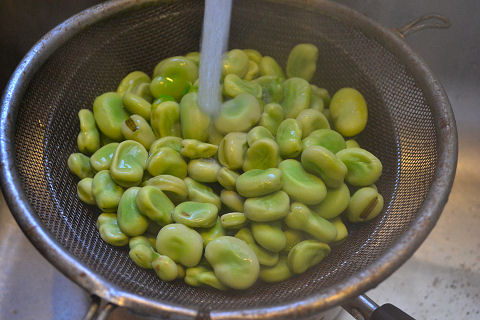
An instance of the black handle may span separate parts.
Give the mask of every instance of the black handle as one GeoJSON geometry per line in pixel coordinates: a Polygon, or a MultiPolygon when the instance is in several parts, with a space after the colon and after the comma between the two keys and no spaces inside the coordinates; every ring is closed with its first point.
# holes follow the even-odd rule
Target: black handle
{"type": "Polygon", "coordinates": [[[370,320],[416,320],[398,308],[391,304],[387,303],[377,308],[372,314],[370,318],[370,320]]]}

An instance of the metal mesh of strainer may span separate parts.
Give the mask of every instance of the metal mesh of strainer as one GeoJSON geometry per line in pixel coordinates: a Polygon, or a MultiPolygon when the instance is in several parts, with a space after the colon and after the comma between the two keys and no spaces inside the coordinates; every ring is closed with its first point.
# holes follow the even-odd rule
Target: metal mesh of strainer
{"type": "Polygon", "coordinates": [[[385,200],[385,210],[376,220],[360,226],[349,225],[350,237],[319,265],[306,273],[278,284],[259,284],[243,292],[224,292],[187,286],[181,281],[163,282],[151,271],[139,268],[129,259],[127,249],[112,247],[101,240],[94,225],[100,210],[84,205],[76,196],[76,178],[70,173],[66,164],[69,153],[76,152],[76,136],[79,130],[77,111],[82,108],[91,108],[94,98],[104,92],[113,91],[124,76],[135,69],[150,73],[157,62],[166,57],[198,50],[203,14],[203,2],[192,0],[153,4],[129,10],[87,27],[54,52],[33,77],[20,104],[14,138],[16,166],[28,201],[41,223],[61,246],[89,269],[122,290],[163,302],[200,310],[230,310],[267,307],[299,301],[326,290],[362,271],[385,254],[413,224],[435,178],[435,169],[440,153],[440,135],[435,113],[438,108],[427,103],[425,93],[405,64],[382,44],[381,40],[367,35],[346,17],[332,15],[332,7],[324,13],[321,2],[307,10],[292,2],[282,3],[267,1],[235,1],[232,18],[230,48],[255,48],[265,55],[273,56],[284,66],[290,49],[297,43],[312,42],[319,48],[318,68],[312,83],[333,92],[344,86],[355,87],[363,93],[369,106],[369,121],[366,129],[358,139],[359,144],[379,157],[385,169],[377,185],[385,200]]]}

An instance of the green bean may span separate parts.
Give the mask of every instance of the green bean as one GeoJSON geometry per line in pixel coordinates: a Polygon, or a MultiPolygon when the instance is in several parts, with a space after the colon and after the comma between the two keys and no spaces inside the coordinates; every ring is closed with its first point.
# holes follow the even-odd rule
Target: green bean
{"type": "Polygon", "coordinates": [[[91,178],[85,178],[81,180],[80,180],[77,185],[77,194],[80,200],[86,204],[95,205],[96,201],[92,191],[92,187],[93,179],[91,178]]]}
{"type": "Polygon", "coordinates": [[[149,223],[147,218],[143,216],[138,207],[136,203],[136,198],[141,188],[137,187],[131,187],[124,192],[122,196],[118,205],[117,216],[118,224],[120,228],[123,232],[129,236],[138,236],[143,234],[147,229],[149,223]]]}
{"type": "Polygon", "coordinates": [[[191,160],[188,164],[187,170],[190,177],[197,181],[207,183],[212,183],[217,181],[217,173],[221,167],[218,163],[214,158],[208,158],[204,159],[197,159],[191,160]]]}
{"type": "Polygon", "coordinates": [[[334,226],[327,220],[318,216],[314,215],[307,206],[303,204],[298,202],[292,203],[290,211],[286,217],[285,220],[286,225],[290,228],[306,232],[307,233],[318,240],[324,242],[330,242],[334,240],[336,236],[336,230],[334,226]]]}
{"type": "Polygon", "coordinates": [[[137,206],[141,213],[156,223],[162,226],[172,223],[171,213],[174,209],[174,205],[168,197],[160,190],[153,186],[145,186],[140,189],[137,196],[136,201],[137,206]]]}
{"type": "Polygon", "coordinates": [[[183,139],[181,143],[181,148],[180,153],[181,155],[190,159],[208,158],[212,157],[217,154],[218,146],[217,145],[202,142],[194,139],[183,139]]]}
{"type": "Polygon", "coordinates": [[[128,140],[133,140],[138,142],[144,146],[148,150],[153,142],[155,141],[155,136],[152,129],[146,120],[142,117],[138,115],[134,114],[130,115],[128,119],[126,119],[122,125],[121,130],[124,137],[128,140]]]}
{"type": "Polygon", "coordinates": [[[305,149],[311,146],[320,146],[325,148],[335,154],[341,150],[345,149],[346,145],[345,141],[341,135],[337,132],[333,130],[327,129],[318,129],[309,134],[302,142],[304,150],[305,149]]]}
{"type": "Polygon", "coordinates": [[[201,266],[196,266],[198,267],[188,268],[186,271],[185,282],[190,285],[195,287],[204,286],[209,286],[221,290],[226,290],[227,288],[222,284],[214,273],[210,270],[205,267],[201,266]]]}
{"type": "Polygon", "coordinates": [[[297,44],[291,51],[288,58],[287,63],[286,72],[288,78],[294,77],[298,77],[310,81],[314,73],[315,73],[318,56],[318,48],[312,44],[297,44]]]}
{"type": "MultiPolygon", "coordinates": [[[[347,173],[347,168],[342,161],[339,160],[334,154],[324,147],[318,146],[310,146],[303,151],[301,157],[301,163],[306,170],[320,177],[328,187],[333,188],[340,187],[343,182],[344,178],[347,173]]],[[[348,151],[352,149],[344,149],[348,151]]]]}
{"type": "Polygon", "coordinates": [[[156,240],[156,248],[159,254],[168,256],[174,261],[183,265],[183,266],[190,267],[196,266],[200,261],[202,257],[203,247],[203,240],[198,232],[182,224],[175,223],[177,224],[170,224],[163,227],[158,234],[156,240]]]}
{"type": "Polygon", "coordinates": [[[79,178],[82,179],[90,177],[93,177],[94,173],[90,164],[90,160],[88,157],[81,153],[72,153],[69,157],[67,161],[67,164],[69,168],[69,170],[79,178]]]}
{"type": "Polygon", "coordinates": [[[184,181],[188,191],[188,196],[190,200],[198,202],[214,204],[220,211],[221,208],[221,201],[218,195],[214,193],[211,188],[196,181],[188,177],[184,179],[184,181]]]}
{"type": "Polygon", "coordinates": [[[110,173],[113,180],[119,185],[125,187],[136,186],[140,184],[142,180],[148,157],[148,153],[144,146],[136,141],[126,140],[119,144],[114,154],[110,168],[110,173]]]}
{"type": "Polygon", "coordinates": [[[96,123],[101,132],[108,137],[116,141],[121,140],[123,136],[121,131],[121,127],[124,121],[128,118],[128,114],[124,109],[121,95],[114,92],[107,92],[97,97],[94,102],[93,107],[93,112],[96,123]]]}
{"type": "Polygon", "coordinates": [[[264,111],[259,121],[259,125],[264,127],[268,129],[272,134],[276,136],[278,128],[280,124],[284,119],[283,109],[279,104],[275,103],[270,103],[264,106],[264,111]]]}
{"type": "Polygon", "coordinates": [[[274,58],[268,56],[264,56],[261,60],[259,64],[260,72],[262,76],[272,76],[284,79],[286,78],[282,69],[279,65],[274,58]]]}
{"type": "Polygon", "coordinates": [[[151,114],[152,105],[146,100],[140,96],[130,92],[126,92],[123,96],[123,105],[129,112],[133,114],[137,114],[141,116],[148,121],[150,120],[151,114]]]}
{"type": "Polygon", "coordinates": [[[351,222],[362,222],[371,220],[377,216],[382,210],[384,204],[384,200],[382,196],[374,189],[370,187],[364,187],[357,190],[351,197],[350,202],[346,211],[346,215],[347,219],[351,222]]]}
{"type": "Polygon", "coordinates": [[[327,191],[325,185],[321,179],[305,171],[301,163],[296,160],[290,159],[280,162],[279,169],[281,170],[281,174],[283,185],[283,190],[294,200],[310,205],[318,204],[325,198],[327,191]]]}
{"type": "Polygon", "coordinates": [[[248,93],[241,93],[234,98],[223,103],[219,114],[215,121],[215,126],[218,131],[225,134],[232,132],[240,132],[247,131],[259,121],[261,114],[260,105],[257,99],[252,95],[248,93]]]}
{"type": "Polygon", "coordinates": [[[218,148],[218,159],[221,164],[231,170],[236,170],[242,168],[247,147],[247,134],[242,132],[233,132],[226,135],[222,140],[218,148]]]}
{"type": "Polygon", "coordinates": [[[280,155],[279,147],[276,141],[269,138],[263,138],[254,142],[247,150],[245,155],[245,159],[243,165],[243,170],[247,171],[255,169],[265,169],[277,167],[280,160],[281,160],[280,155]]]}
{"type": "Polygon", "coordinates": [[[231,170],[225,167],[222,167],[217,173],[217,180],[221,186],[222,185],[226,190],[233,190],[235,189],[236,181],[239,176],[240,175],[236,172],[231,170]]]}
{"type": "Polygon", "coordinates": [[[266,282],[271,283],[280,282],[285,280],[291,277],[292,275],[288,266],[287,260],[287,256],[281,255],[278,261],[275,265],[268,267],[261,267],[260,273],[259,275],[260,279],[266,282]]]}
{"type": "Polygon", "coordinates": [[[310,103],[311,89],[310,84],[306,80],[299,78],[290,78],[283,83],[283,90],[284,98],[281,104],[284,110],[285,116],[287,118],[295,118],[299,115],[301,111],[309,107],[310,103]]]}
{"type": "Polygon", "coordinates": [[[239,239],[244,241],[250,247],[257,257],[260,265],[265,266],[274,266],[278,262],[279,258],[279,254],[274,252],[269,251],[259,246],[255,241],[251,232],[248,228],[241,228],[234,236],[239,239]]]}
{"type": "Polygon", "coordinates": [[[99,231],[101,237],[105,242],[114,246],[122,246],[127,245],[129,241],[128,236],[123,233],[118,226],[117,219],[117,215],[112,213],[103,213],[98,216],[96,227],[99,231]]]}
{"type": "Polygon", "coordinates": [[[290,201],[288,196],[285,192],[281,191],[276,192],[265,196],[260,197],[252,198],[247,199],[244,204],[244,212],[247,218],[253,221],[260,222],[264,222],[275,221],[284,218],[288,214],[290,201]]]}
{"type": "Polygon", "coordinates": [[[149,179],[145,183],[146,186],[152,186],[165,193],[170,200],[175,203],[180,203],[186,200],[188,193],[187,188],[184,181],[176,176],[168,175],[159,175],[149,179]]]}
{"type": "Polygon", "coordinates": [[[178,103],[171,101],[166,101],[152,107],[151,124],[154,132],[156,136],[161,137],[172,136],[181,137],[180,118],[180,109],[178,103]]]}
{"type": "Polygon", "coordinates": [[[82,109],[78,112],[78,116],[80,123],[80,132],[77,137],[77,144],[78,148],[82,153],[87,154],[91,154],[98,150],[100,146],[100,135],[95,123],[95,119],[92,112],[87,109],[82,109]]]}
{"type": "Polygon", "coordinates": [[[255,97],[259,100],[262,96],[262,87],[257,83],[244,80],[235,74],[229,74],[224,78],[223,87],[223,95],[230,97],[235,97],[242,93],[248,93],[255,97]]]}
{"type": "Polygon", "coordinates": [[[233,212],[222,215],[220,218],[222,226],[225,229],[239,229],[245,226],[247,222],[247,220],[243,212],[233,212]]]}
{"type": "Polygon", "coordinates": [[[379,159],[366,150],[359,148],[347,148],[337,153],[337,158],[343,162],[348,170],[344,179],[353,186],[361,187],[368,186],[376,182],[382,173],[382,165],[379,159]]]}
{"type": "Polygon", "coordinates": [[[350,192],[346,184],[342,184],[339,188],[330,188],[327,190],[327,194],[323,201],[319,204],[311,207],[311,210],[317,215],[323,218],[328,219],[332,219],[340,215],[348,206],[350,199],[350,192]]]}
{"type": "Polygon", "coordinates": [[[284,119],[280,124],[277,131],[276,138],[277,143],[279,148],[280,155],[284,158],[294,158],[298,156],[302,151],[302,143],[301,139],[302,135],[302,131],[298,122],[294,119],[284,119]]]}
{"type": "Polygon", "coordinates": [[[210,124],[210,120],[209,116],[202,112],[198,105],[198,97],[196,92],[192,92],[185,95],[182,99],[180,103],[180,119],[182,135],[184,139],[194,139],[199,140],[205,142],[208,138],[208,129],[210,124]]]}
{"type": "Polygon", "coordinates": [[[262,223],[256,222],[251,224],[251,230],[254,238],[257,243],[264,248],[272,252],[279,252],[285,248],[286,244],[286,238],[281,228],[281,222],[267,223],[262,223]]]}
{"type": "Polygon", "coordinates": [[[319,111],[312,109],[306,109],[302,111],[299,114],[296,119],[299,124],[302,131],[302,137],[305,138],[309,136],[313,132],[318,129],[330,129],[330,126],[324,114],[319,111]]]}
{"type": "Polygon", "coordinates": [[[176,206],[173,212],[172,218],[176,223],[180,223],[193,228],[209,228],[215,225],[218,215],[218,208],[214,204],[190,201],[186,201],[176,206]]]}
{"type": "Polygon", "coordinates": [[[159,256],[155,251],[149,239],[143,236],[138,236],[130,238],[129,243],[129,256],[134,262],[134,263],[143,268],[152,269],[152,263],[155,258],[159,256]]]}
{"type": "Polygon", "coordinates": [[[234,74],[242,78],[245,76],[248,71],[249,58],[245,52],[241,50],[237,49],[233,49],[226,53],[225,57],[223,60],[223,74],[226,75],[230,74],[234,74]]]}
{"type": "Polygon", "coordinates": [[[172,175],[181,178],[187,177],[187,163],[183,159],[179,153],[171,148],[167,147],[162,147],[157,149],[157,151],[148,158],[147,167],[148,172],[154,176],[161,175],[172,175]]]}
{"type": "Polygon", "coordinates": [[[255,254],[249,246],[243,241],[234,237],[224,236],[213,240],[205,247],[205,256],[207,260],[211,265],[217,278],[225,285],[234,289],[245,289],[254,284],[258,277],[259,271],[259,263],[255,254]]]}
{"type": "Polygon", "coordinates": [[[279,190],[282,188],[282,173],[280,169],[274,168],[264,170],[260,169],[255,169],[247,171],[240,175],[236,180],[236,186],[237,192],[241,195],[245,197],[257,197],[266,195],[279,190]]]}
{"type": "Polygon", "coordinates": [[[112,178],[111,179],[110,171],[106,170],[102,170],[95,175],[92,182],[92,192],[96,201],[97,206],[104,212],[113,212],[117,211],[117,208],[124,191],[123,188],[116,184],[112,178]]]}
{"type": "Polygon", "coordinates": [[[182,142],[183,140],[179,137],[171,136],[167,136],[156,140],[151,144],[149,152],[150,155],[154,154],[159,149],[163,147],[169,147],[174,150],[180,153],[181,151],[182,146],[182,142]]]}
{"type": "Polygon", "coordinates": [[[365,128],[368,117],[367,105],[365,100],[361,93],[352,88],[344,88],[337,91],[332,98],[329,109],[336,130],[344,136],[349,137],[357,135],[365,128]]]}
{"type": "Polygon", "coordinates": [[[172,281],[178,278],[179,274],[179,268],[177,264],[169,257],[165,255],[158,255],[158,257],[151,262],[152,267],[159,278],[164,281],[172,281]]]}
{"type": "Polygon", "coordinates": [[[326,244],[315,240],[306,240],[299,243],[293,247],[290,251],[288,255],[288,266],[291,272],[295,274],[300,274],[304,272],[324,259],[331,251],[330,247],[326,244]]]}
{"type": "Polygon", "coordinates": [[[209,228],[204,228],[206,229],[199,228],[198,231],[203,239],[204,246],[205,246],[211,241],[219,237],[227,235],[222,225],[220,218],[217,218],[217,220],[214,226],[209,228]]]}
{"type": "Polygon", "coordinates": [[[139,71],[133,71],[123,78],[119,85],[116,92],[122,96],[128,91],[142,84],[151,82],[151,80],[149,76],[143,72],[139,71]]]}
{"type": "Polygon", "coordinates": [[[94,153],[90,158],[90,164],[93,169],[98,172],[104,170],[109,170],[115,151],[120,143],[113,142],[103,146],[94,153]]]}
{"type": "Polygon", "coordinates": [[[222,190],[220,196],[221,202],[227,207],[238,212],[243,212],[244,210],[244,203],[245,199],[240,196],[239,194],[234,191],[230,190],[222,190]]]}

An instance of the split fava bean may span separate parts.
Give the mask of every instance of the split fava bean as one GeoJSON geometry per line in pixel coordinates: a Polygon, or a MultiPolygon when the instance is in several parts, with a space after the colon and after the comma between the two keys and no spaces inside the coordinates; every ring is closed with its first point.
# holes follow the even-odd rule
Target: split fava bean
{"type": "Polygon", "coordinates": [[[156,248],[159,253],[167,256],[176,262],[181,264],[186,267],[192,267],[197,265],[201,261],[203,250],[203,240],[200,234],[196,231],[182,224],[175,223],[164,226],[159,232],[156,239],[156,248]]]}
{"type": "Polygon", "coordinates": [[[247,134],[242,132],[233,132],[228,134],[224,137],[220,143],[218,150],[218,159],[221,164],[231,170],[236,170],[242,168],[247,147],[247,134]]]}
{"type": "Polygon", "coordinates": [[[104,170],[109,170],[115,151],[120,143],[113,142],[103,146],[94,153],[90,158],[90,164],[93,169],[98,172],[104,170]]]}
{"type": "Polygon", "coordinates": [[[117,147],[113,156],[110,168],[110,173],[113,180],[119,185],[125,187],[136,186],[140,184],[142,180],[144,171],[146,167],[148,156],[148,152],[142,144],[132,140],[127,140],[120,143],[117,147]]]}
{"type": "Polygon", "coordinates": [[[118,205],[117,216],[118,224],[121,230],[126,234],[130,236],[138,236],[143,234],[147,230],[148,224],[148,220],[140,211],[136,203],[136,199],[139,192],[141,188],[137,187],[131,187],[124,192],[122,196],[118,205]]]}
{"type": "Polygon", "coordinates": [[[283,109],[279,104],[275,103],[270,103],[264,106],[264,111],[260,118],[259,125],[260,125],[266,128],[274,135],[276,135],[279,126],[284,119],[283,109]]]}
{"type": "Polygon", "coordinates": [[[134,261],[134,263],[143,268],[152,269],[152,262],[155,258],[159,256],[155,251],[150,241],[147,237],[141,236],[137,236],[130,238],[129,243],[129,249],[130,247],[129,254],[130,258],[134,261]]]}
{"type": "Polygon", "coordinates": [[[89,110],[83,109],[78,112],[78,116],[80,123],[80,132],[77,137],[77,144],[78,148],[82,153],[87,154],[91,154],[98,150],[100,146],[100,135],[95,123],[95,119],[93,113],[89,110]]]}
{"type": "Polygon", "coordinates": [[[104,241],[114,246],[123,246],[128,244],[129,240],[128,236],[121,231],[118,225],[117,219],[117,215],[113,213],[103,213],[98,216],[96,225],[98,230],[99,230],[100,236],[104,241]]]}
{"type": "Polygon", "coordinates": [[[321,179],[305,171],[300,162],[292,159],[288,159],[281,162],[279,166],[281,173],[283,185],[283,190],[294,200],[310,205],[318,204],[325,198],[327,191],[325,185],[321,179]]]}
{"type": "Polygon", "coordinates": [[[129,112],[133,114],[137,114],[141,116],[148,121],[149,119],[150,121],[152,105],[146,100],[140,96],[135,94],[131,92],[126,92],[123,96],[123,105],[129,112]]]}
{"type": "Polygon", "coordinates": [[[93,107],[93,112],[96,123],[101,132],[108,137],[117,141],[123,138],[121,127],[124,121],[128,118],[128,114],[124,109],[121,95],[114,92],[107,92],[97,97],[94,102],[93,107]]]}
{"type": "Polygon", "coordinates": [[[250,81],[257,77],[260,71],[259,67],[257,63],[251,60],[250,59],[248,66],[248,70],[245,76],[244,75],[244,80],[250,81]]]}
{"type": "Polygon", "coordinates": [[[247,228],[241,228],[235,235],[235,237],[244,241],[250,247],[257,257],[260,265],[265,266],[273,266],[277,263],[279,259],[279,253],[269,251],[263,248],[256,243],[253,236],[251,231],[247,228]]]}
{"type": "Polygon", "coordinates": [[[142,214],[146,216],[153,221],[162,226],[172,223],[171,213],[175,207],[171,200],[160,190],[152,186],[146,186],[141,188],[137,195],[136,199],[136,203],[138,208],[142,214]]]}
{"type": "Polygon", "coordinates": [[[236,182],[236,186],[237,192],[241,195],[245,197],[256,197],[263,196],[276,191],[280,190],[282,187],[282,174],[280,169],[274,168],[264,170],[260,169],[256,169],[250,170],[244,173],[237,178],[236,182]]]}
{"type": "Polygon", "coordinates": [[[175,176],[169,175],[160,175],[153,177],[146,181],[145,185],[154,187],[163,192],[172,202],[176,203],[180,203],[186,200],[188,195],[188,191],[185,182],[181,179],[175,176]]]}
{"type": "Polygon", "coordinates": [[[107,212],[115,212],[117,208],[124,191],[123,188],[116,184],[114,180],[111,178],[110,171],[106,170],[102,170],[95,175],[92,182],[92,191],[97,205],[102,211],[107,212]]]}
{"type": "Polygon", "coordinates": [[[134,114],[129,116],[124,122],[121,127],[121,130],[124,137],[129,140],[133,140],[138,142],[144,146],[147,151],[155,140],[155,136],[152,129],[146,120],[142,117],[138,115],[134,114]]]}
{"type": "Polygon", "coordinates": [[[139,71],[133,71],[123,78],[119,85],[116,92],[122,96],[128,91],[137,86],[144,83],[148,83],[148,85],[151,81],[151,79],[146,73],[139,71]]]}
{"type": "Polygon", "coordinates": [[[214,205],[210,203],[205,203],[190,201],[186,201],[176,206],[172,215],[173,219],[176,223],[180,223],[193,228],[208,228],[214,226],[217,220],[218,214],[218,208],[214,205]]]}
{"type": "Polygon", "coordinates": [[[250,170],[257,169],[265,169],[277,167],[280,160],[281,160],[280,155],[279,147],[276,141],[272,139],[268,138],[263,138],[254,142],[247,150],[245,155],[245,159],[242,167],[245,172],[250,170]]]}
{"type": "Polygon", "coordinates": [[[192,159],[204,158],[208,158],[212,157],[217,154],[218,146],[217,145],[202,142],[194,139],[183,139],[181,142],[181,148],[180,152],[182,156],[192,159]]]}
{"type": "Polygon", "coordinates": [[[296,274],[300,274],[304,272],[321,261],[330,253],[331,249],[327,244],[314,240],[306,240],[299,243],[293,247],[290,251],[288,255],[287,263],[289,268],[292,273],[296,274]]]}
{"type": "Polygon", "coordinates": [[[228,287],[235,289],[245,289],[251,286],[257,280],[259,272],[259,265],[258,258],[249,246],[243,241],[237,238],[228,236],[213,239],[205,248],[205,256],[207,260],[213,268],[215,274],[222,283],[228,287]]]}
{"type": "Polygon", "coordinates": [[[198,266],[190,268],[186,269],[185,282],[190,285],[196,287],[203,286],[209,286],[221,290],[225,290],[227,289],[219,280],[213,271],[203,266],[198,266]]]}
{"type": "MultiPolygon", "coordinates": [[[[333,188],[340,187],[343,182],[344,178],[347,173],[347,168],[342,161],[341,161],[331,152],[327,149],[320,146],[312,146],[307,148],[302,152],[301,161],[304,168],[308,171],[320,177],[328,187],[333,188]]],[[[352,149],[344,149],[348,151],[352,149]]]]}
{"type": "Polygon", "coordinates": [[[220,198],[211,188],[192,179],[188,177],[184,179],[186,187],[187,185],[188,195],[189,199],[193,201],[214,204],[220,211],[221,207],[221,202],[220,198]]]}
{"type": "Polygon", "coordinates": [[[69,157],[67,161],[67,164],[69,168],[69,170],[79,178],[82,179],[90,177],[93,177],[94,173],[91,166],[90,161],[88,157],[81,153],[72,153],[69,157]]]}
{"type": "Polygon", "coordinates": [[[236,181],[239,176],[240,175],[236,172],[231,170],[225,167],[221,167],[217,172],[217,182],[227,190],[234,190],[236,185],[236,181]]]}
{"type": "Polygon", "coordinates": [[[337,158],[341,160],[347,168],[347,172],[345,178],[347,182],[354,186],[361,187],[368,186],[376,182],[382,173],[382,164],[378,158],[366,150],[359,148],[347,148],[337,153],[337,158]]]}
{"type": "Polygon", "coordinates": [[[85,178],[81,180],[80,180],[77,185],[77,194],[80,200],[85,203],[87,204],[94,205],[97,203],[93,194],[92,187],[93,179],[91,178],[85,178]]]}
{"type": "Polygon", "coordinates": [[[180,109],[178,103],[171,101],[166,101],[152,107],[151,124],[154,132],[157,137],[175,136],[179,137],[181,136],[180,119],[180,109]]]}

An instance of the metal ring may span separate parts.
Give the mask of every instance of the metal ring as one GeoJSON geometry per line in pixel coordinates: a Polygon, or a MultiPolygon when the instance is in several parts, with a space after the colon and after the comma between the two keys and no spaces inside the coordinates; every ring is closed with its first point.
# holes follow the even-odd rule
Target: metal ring
{"type": "Polygon", "coordinates": [[[400,28],[393,28],[393,31],[399,35],[400,37],[405,38],[409,34],[417,32],[426,29],[450,28],[451,24],[450,20],[446,17],[438,14],[427,14],[419,17],[413,20],[404,26],[400,28]]]}

